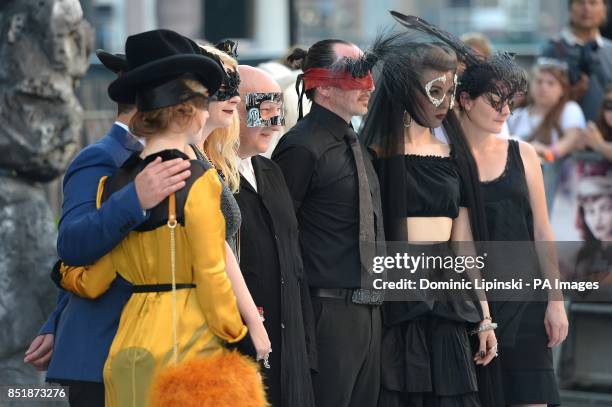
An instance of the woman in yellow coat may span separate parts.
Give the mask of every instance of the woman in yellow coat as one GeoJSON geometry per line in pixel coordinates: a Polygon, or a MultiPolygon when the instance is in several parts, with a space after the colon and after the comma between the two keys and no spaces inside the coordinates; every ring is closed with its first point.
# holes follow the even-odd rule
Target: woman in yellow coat
{"type": "MultiPolygon", "coordinates": [[[[224,343],[238,342],[248,332],[240,316],[230,282],[225,271],[225,225],[221,207],[221,186],[216,170],[199,161],[191,161],[191,173],[183,188],[149,211],[147,220],[139,226],[108,254],[90,267],[62,268],[62,286],[82,296],[94,298],[105,292],[115,278],[123,278],[133,285],[133,293],[123,310],[117,332],[104,367],[105,401],[107,406],[143,406],[148,404],[150,387],[157,373],[173,363],[210,356],[222,351],[224,343]]],[[[207,107],[209,92],[219,88],[224,73],[218,62],[200,54],[195,43],[171,31],[158,30],[129,37],[126,43],[126,55],[130,70],[109,86],[109,96],[119,103],[136,103],[138,111],[130,123],[131,132],[145,139],[143,154],[133,156],[111,177],[100,181],[97,205],[133,180],[144,167],[153,161],[188,158],[183,152],[185,145],[198,136],[208,116],[207,107]]]]}

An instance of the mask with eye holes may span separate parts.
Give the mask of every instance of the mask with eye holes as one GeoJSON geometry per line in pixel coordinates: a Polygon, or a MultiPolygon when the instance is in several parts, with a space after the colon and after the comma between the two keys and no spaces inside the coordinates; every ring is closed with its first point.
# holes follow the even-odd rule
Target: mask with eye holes
{"type": "Polygon", "coordinates": [[[240,96],[239,91],[239,86],[241,81],[239,73],[235,70],[227,70],[222,85],[219,89],[214,95],[210,97],[210,101],[225,101],[230,99],[235,96],[240,96]]]}
{"type": "Polygon", "coordinates": [[[283,94],[279,92],[271,92],[269,93],[248,93],[245,97],[245,104],[247,116],[246,119],[246,127],[261,127],[284,126],[285,122],[284,115],[283,94]]]}
{"type": "MultiPolygon", "coordinates": [[[[426,83],[425,88],[425,92],[427,96],[430,101],[436,108],[440,106],[444,101],[448,94],[443,94],[442,98],[438,98],[433,94],[432,89],[433,85],[437,82],[441,82],[442,84],[446,83],[447,79],[446,75],[442,75],[444,76],[437,77],[426,83]]],[[[449,110],[453,110],[456,93],[457,85],[457,76],[458,75],[454,74],[453,79],[453,89],[449,106],[449,110]]]]}
{"type": "Polygon", "coordinates": [[[500,113],[507,104],[512,111],[514,105],[514,99],[517,94],[524,94],[527,90],[528,84],[526,72],[521,68],[510,53],[498,53],[476,64],[469,65],[461,76],[458,88],[459,93],[466,92],[472,100],[482,95],[487,102],[500,113]]]}

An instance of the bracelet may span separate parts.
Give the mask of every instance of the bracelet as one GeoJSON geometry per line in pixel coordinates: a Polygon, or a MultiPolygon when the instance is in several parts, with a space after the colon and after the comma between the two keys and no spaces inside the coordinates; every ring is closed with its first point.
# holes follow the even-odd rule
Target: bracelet
{"type": "Polygon", "coordinates": [[[544,159],[548,162],[552,162],[555,160],[555,156],[553,152],[549,149],[544,152],[544,159]]]}
{"type": "Polygon", "coordinates": [[[492,322],[492,318],[490,316],[486,315],[487,316],[484,316],[482,320],[484,321],[486,320],[490,320],[488,321],[492,322]]]}
{"type": "Polygon", "coordinates": [[[491,323],[481,325],[478,327],[469,332],[470,335],[478,334],[479,333],[490,330],[494,330],[498,327],[497,323],[495,323],[491,322],[491,323]]]}
{"type": "Polygon", "coordinates": [[[557,160],[562,157],[559,156],[561,156],[557,146],[556,143],[550,146],[550,149],[556,161],[557,160]]]}

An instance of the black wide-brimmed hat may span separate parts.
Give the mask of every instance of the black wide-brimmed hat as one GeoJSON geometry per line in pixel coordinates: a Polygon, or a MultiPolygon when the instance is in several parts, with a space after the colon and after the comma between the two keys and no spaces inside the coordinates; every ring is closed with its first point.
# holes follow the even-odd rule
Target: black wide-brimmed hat
{"type": "Polygon", "coordinates": [[[113,54],[106,51],[102,49],[97,49],[95,52],[97,57],[104,66],[108,69],[115,73],[124,72],[126,71],[128,67],[126,57],[124,54],[113,54]]]}
{"type": "MultiPolygon", "coordinates": [[[[109,85],[108,92],[111,99],[118,103],[129,104],[137,104],[137,94],[145,93],[182,76],[188,76],[201,82],[208,90],[208,95],[213,95],[220,87],[225,74],[221,62],[201,53],[199,46],[193,41],[173,31],[164,29],[159,29],[132,35],[127,38],[125,47],[127,64],[127,71],[109,85]]],[[[171,95],[164,95],[166,100],[165,106],[171,106],[171,95]]],[[[185,100],[177,100],[175,105],[185,100]]]]}

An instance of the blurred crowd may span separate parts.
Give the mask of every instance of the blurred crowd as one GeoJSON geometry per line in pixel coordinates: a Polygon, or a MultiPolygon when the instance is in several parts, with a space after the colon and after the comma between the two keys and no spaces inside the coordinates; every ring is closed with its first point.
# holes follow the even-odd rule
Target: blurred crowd
{"type": "Polygon", "coordinates": [[[612,237],[612,136],[612,42],[601,35],[600,28],[607,23],[607,2],[603,0],[569,0],[569,22],[557,36],[549,40],[530,71],[530,87],[527,95],[516,103],[517,107],[508,122],[510,136],[530,142],[541,157],[548,207],[551,216],[563,216],[566,223],[576,220],[577,235],[563,236],[568,228],[557,232],[557,240],[572,240],[576,237],[587,240],[610,241],[612,237]],[[555,213],[557,203],[560,213],[555,213]]]}

